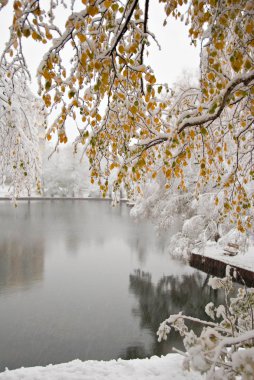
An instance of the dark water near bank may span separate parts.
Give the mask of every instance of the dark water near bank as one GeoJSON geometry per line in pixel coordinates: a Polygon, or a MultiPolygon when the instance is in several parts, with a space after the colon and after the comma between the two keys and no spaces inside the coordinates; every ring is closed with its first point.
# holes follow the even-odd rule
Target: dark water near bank
{"type": "Polygon", "coordinates": [[[36,201],[31,203],[20,202],[18,208],[14,208],[7,202],[0,202],[0,371],[14,368],[64,362],[78,358],[82,360],[95,359],[106,360],[120,357],[125,359],[165,354],[171,351],[173,346],[182,348],[181,339],[174,332],[168,342],[157,343],[156,332],[161,321],[171,314],[181,311],[205,319],[204,306],[212,299],[219,302],[220,294],[211,292],[207,285],[207,276],[201,272],[171,259],[164,247],[163,239],[156,238],[152,225],[144,223],[136,223],[129,217],[129,210],[125,204],[113,209],[108,202],[92,201],[36,201]]]}

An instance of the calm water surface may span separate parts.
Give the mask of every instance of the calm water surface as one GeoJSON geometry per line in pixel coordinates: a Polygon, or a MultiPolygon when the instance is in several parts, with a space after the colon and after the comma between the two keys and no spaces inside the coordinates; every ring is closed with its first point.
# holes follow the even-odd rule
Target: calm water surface
{"type": "MultiPolygon", "coordinates": [[[[181,341],[175,333],[168,342],[157,343],[156,332],[160,322],[171,314],[181,310],[194,316],[205,317],[203,309],[210,299],[211,291],[206,285],[207,279],[206,275],[179,262],[172,260],[164,247],[163,240],[156,237],[153,227],[147,223],[136,223],[129,217],[129,210],[125,204],[113,209],[108,202],[98,201],[37,201],[33,202],[20,202],[18,208],[14,208],[7,202],[0,202],[0,371],[25,366],[45,365],[69,361],[78,358],[82,360],[94,359],[133,358],[165,354],[175,347],[182,348],[181,341]]],[[[212,298],[218,298],[219,294],[213,293],[212,298]]]]}

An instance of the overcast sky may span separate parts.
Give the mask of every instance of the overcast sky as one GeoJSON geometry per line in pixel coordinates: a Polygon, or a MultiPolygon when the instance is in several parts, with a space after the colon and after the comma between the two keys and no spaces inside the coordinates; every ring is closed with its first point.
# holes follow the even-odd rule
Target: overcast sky
{"type": "MultiPolygon", "coordinates": [[[[161,51],[153,41],[149,51],[149,57],[147,57],[147,61],[154,70],[157,79],[159,83],[167,83],[171,86],[181,75],[185,70],[195,73],[198,69],[199,63],[199,50],[190,44],[190,40],[188,36],[188,30],[184,23],[169,17],[167,25],[163,28],[163,23],[165,16],[163,9],[163,4],[159,4],[159,0],[153,0],[150,2],[149,23],[149,30],[155,34],[161,46],[161,51]]],[[[32,76],[32,80],[31,87],[36,94],[37,91],[36,70],[40,62],[40,60],[46,49],[45,45],[35,42],[30,38],[24,42],[23,48],[32,76]]],[[[10,4],[0,12],[0,53],[9,34],[8,28],[11,22],[12,15],[11,1],[10,4]]],[[[66,19],[66,14],[62,11],[58,11],[58,18],[63,26],[66,19]]]]}

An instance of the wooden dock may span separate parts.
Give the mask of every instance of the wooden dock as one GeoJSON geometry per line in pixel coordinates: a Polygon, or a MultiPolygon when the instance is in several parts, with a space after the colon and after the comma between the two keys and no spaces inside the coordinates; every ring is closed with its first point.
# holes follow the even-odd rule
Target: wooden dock
{"type": "Polygon", "coordinates": [[[225,272],[228,265],[232,268],[232,275],[235,268],[236,271],[236,278],[233,280],[241,284],[244,284],[249,287],[254,287],[254,272],[234,265],[232,265],[216,259],[198,254],[192,253],[189,262],[191,267],[198,269],[206,273],[216,276],[221,277],[225,277],[225,272]]]}

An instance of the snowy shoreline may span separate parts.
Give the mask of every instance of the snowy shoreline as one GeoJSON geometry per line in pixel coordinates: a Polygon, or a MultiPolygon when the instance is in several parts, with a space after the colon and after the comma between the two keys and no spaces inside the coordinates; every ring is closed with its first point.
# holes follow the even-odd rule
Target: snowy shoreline
{"type": "Polygon", "coordinates": [[[0,373],[0,380],[88,380],[103,380],[107,379],[112,380],[166,380],[170,379],[179,380],[201,380],[205,378],[197,372],[190,372],[182,370],[182,365],[183,357],[178,354],[170,354],[160,357],[154,356],[150,358],[143,359],[123,360],[122,359],[106,361],[97,361],[91,360],[83,362],[80,360],[76,360],[66,363],[41,367],[22,368],[14,370],[10,370],[0,373]]]}

